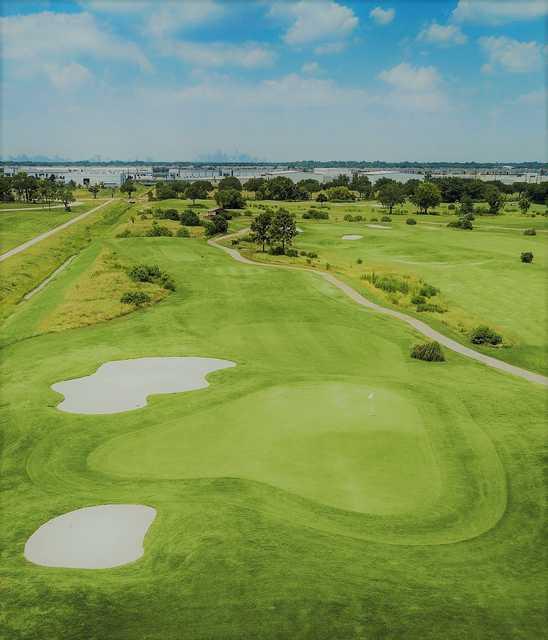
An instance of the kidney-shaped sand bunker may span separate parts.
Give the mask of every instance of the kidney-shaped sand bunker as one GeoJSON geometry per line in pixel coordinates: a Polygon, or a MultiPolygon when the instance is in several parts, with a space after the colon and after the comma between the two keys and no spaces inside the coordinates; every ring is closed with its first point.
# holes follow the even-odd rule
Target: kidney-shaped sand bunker
{"type": "Polygon", "coordinates": [[[110,504],[83,508],[55,517],[38,528],[27,541],[24,551],[25,558],[35,564],[52,567],[95,569],[110,568],[126,564],[136,560],[143,555],[143,540],[156,515],[156,510],[150,506],[126,504],[110,504]]]}
{"type": "Polygon", "coordinates": [[[94,374],[53,384],[52,389],[64,395],[65,399],[56,408],[66,412],[86,414],[108,414],[126,411],[146,406],[148,395],[174,393],[195,390],[209,386],[206,378],[207,374],[218,370],[235,366],[234,362],[212,358],[190,357],[151,357],[108,362],[100,366],[94,374]]]}

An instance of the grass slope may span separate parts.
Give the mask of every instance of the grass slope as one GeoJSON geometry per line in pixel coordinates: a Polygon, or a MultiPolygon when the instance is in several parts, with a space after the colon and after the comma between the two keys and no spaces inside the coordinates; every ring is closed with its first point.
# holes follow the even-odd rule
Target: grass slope
{"type": "Polygon", "coordinates": [[[178,289],[159,305],[94,326],[31,337],[36,326],[69,288],[84,280],[93,265],[93,244],[45,291],[17,309],[5,329],[2,367],[5,445],[2,457],[3,502],[0,538],[4,617],[1,635],[16,640],[52,638],[102,640],[288,638],[525,639],[540,638],[544,628],[543,576],[541,563],[544,494],[542,468],[544,390],[447,352],[447,363],[431,364],[410,360],[409,351],[417,337],[399,323],[362,310],[313,274],[276,271],[240,264],[202,241],[171,238],[109,240],[109,244],[127,260],[154,263],[173,275],[178,289]],[[72,509],[111,501],[154,505],[159,514],[145,541],[145,556],[136,563],[111,570],[89,571],[42,568],[23,560],[24,541],[43,521],[72,509]],[[103,361],[160,355],[200,355],[234,360],[237,367],[210,375],[210,388],[190,393],[151,397],[145,409],[109,416],[62,414],[55,408],[61,398],[49,388],[56,381],[92,373],[103,361]]]}

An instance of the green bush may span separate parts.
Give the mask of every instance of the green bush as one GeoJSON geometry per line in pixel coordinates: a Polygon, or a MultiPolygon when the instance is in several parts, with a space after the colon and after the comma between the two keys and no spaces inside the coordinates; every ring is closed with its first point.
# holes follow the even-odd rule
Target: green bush
{"type": "Polygon", "coordinates": [[[416,295],[411,298],[411,303],[415,305],[418,305],[426,303],[426,299],[424,296],[420,295],[416,295]]]}
{"type": "Polygon", "coordinates": [[[522,263],[532,263],[533,261],[534,256],[532,252],[522,252],[520,258],[522,263]]]}
{"type": "Polygon", "coordinates": [[[457,220],[449,222],[447,226],[453,228],[468,230],[473,230],[472,219],[474,218],[469,215],[464,215],[466,216],[459,217],[457,220]]]}
{"type": "Polygon", "coordinates": [[[182,225],[189,226],[198,226],[201,224],[199,216],[191,209],[188,209],[180,214],[180,220],[182,225]]]}
{"type": "Polygon", "coordinates": [[[455,210],[455,204],[452,203],[448,205],[448,210],[455,210]]]}
{"type": "Polygon", "coordinates": [[[164,226],[158,225],[157,221],[154,221],[151,228],[146,232],[146,236],[151,237],[172,237],[173,233],[170,229],[164,226]]]}
{"type": "Polygon", "coordinates": [[[318,258],[318,254],[315,252],[311,251],[309,252],[308,252],[307,256],[312,259],[318,258]]]}
{"type": "Polygon", "coordinates": [[[432,297],[438,294],[440,290],[433,286],[428,284],[424,284],[419,291],[419,295],[428,298],[432,297]]]}
{"type": "Polygon", "coordinates": [[[126,229],[116,235],[117,238],[125,238],[132,237],[132,234],[130,230],[126,228],[126,229]]]}
{"type": "Polygon", "coordinates": [[[178,211],[174,209],[170,209],[164,210],[159,208],[154,211],[154,217],[160,219],[168,219],[176,221],[180,221],[180,215],[178,211]]]}
{"type": "Polygon", "coordinates": [[[356,261],[357,264],[362,264],[363,262],[364,261],[360,258],[359,257],[356,261]]]}
{"type": "Polygon", "coordinates": [[[406,220],[406,224],[409,225],[416,225],[417,223],[417,221],[413,218],[407,218],[406,220]]]}
{"type": "Polygon", "coordinates": [[[329,219],[329,214],[325,211],[321,211],[317,209],[312,208],[305,212],[302,216],[303,219],[329,219]]]}
{"type": "Polygon", "coordinates": [[[370,222],[378,222],[378,218],[376,217],[371,217],[370,220],[370,222]]]}
{"type": "Polygon", "coordinates": [[[346,214],[343,218],[344,221],[352,222],[354,219],[352,215],[350,214],[346,214]]]}
{"type": "Polygon", "coordinates": [[[298,257],[298,252],[296,249],[292,248],[287,248],[285,254],[289,257],[298,257]]]}
{"type": "Polygon", "coordinates": [[[529,228],[531,229],[525,229],[523,233],[523,235],[530,236],[536,236],[537,234],[535,229],[533,228],[529,228]]]}
{"type": "Polygon", "coordinates": [[[183,237],[187,238],[190,237],[190,233],[188,229],[184,227],[183,227],[177,231],[177,237],[183,237]]]}
{"type": "Polygon", "coordinates": [[[502,336],[498,334],[486,325],[481,325],[472,330],[470,334],[470,341],[474,344],[482,344],[497,345],[502,342],[502,336]]]}
{"type": "Polygon", "coordinates": [[[281,255],[285,255],[285,252],[282,246],[274,246],[269,249],[270,256],[271,255],[277,256],[281,255]]]}
{"type": "Polygon", "coordinates": [[[416,305],[416,310],[419,312],[430,312],[445,313],[446,309],[438,305],[429,303],[421,303],[416,305]]]}
{"type": "Polygon", "coordinates": [[[381,221],[384,222],[391,222],[392,220],[390,216],[385,215],[381,217],[381,221]]]}
{"type": "Polygon", "coordinates": [[[379,276],[374,272],[362,274],[361,278],[373,284],[373,286],[386,292],[392,293],[399,292],[404,294],[409,292],[409,285],[407,281],[402,279],[397,276],[393,275],[379,276]]]}
{"type": "Polygon", "coordinates": [[[443,362],[445,359],[443,352],[439,343],[435,341],[421,344],[418,344],[414,346],[411,352],[411,358],[432,362],[443,362]]]}
{"type": "Polygon", "coordinates": [[[141,306],[151,301],[150,295],[140,291],[130,291],[123,294],[120,299],[120,302],[124,304],[132,304],[136,306],[141,306]]]}
{"type": "Polygon", "coordinates": [[[128,274],[131,279],[137,282],[152,282],[161,276],[162,273],[160,269],[157,265],[149,265],[141,264],[133,267],[128,271],[128,274]]]}

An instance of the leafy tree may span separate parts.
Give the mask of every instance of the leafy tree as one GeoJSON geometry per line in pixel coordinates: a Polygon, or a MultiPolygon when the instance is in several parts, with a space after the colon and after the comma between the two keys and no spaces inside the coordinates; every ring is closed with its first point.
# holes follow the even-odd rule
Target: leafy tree
{"type": "Polygon", "coordinates": [[[336,186],[326,189],[327,196],[330,201],[352,201],[356,199],[354,195],[347,186],[336,186]]]}
{"type": "Polygon", "coordinates": [[[531,202],[526,194],[521,194],[520,198],[519,199],[518,204],[522,214],[527,214],[528,210],[530,209],[531,203],[531,202]]]}
{"type": "Polygon", "coordinates": [[[242,185],[239,179],[234,176],[228,176],[221,179],[218,185],[218,191],[229,189],[240,191],[242,191],[242,185]]]}
{"type": "Polygon", "coordinates": [[[461,197],[460,204],[459,215],[474,215],[474,205],[472,199],[469,194],[465,194],[461,197]]]}
{"type": "Polygon", "coordinates": [[[88,187],[88,191],[93,194],[94,199],[98,198],[97,197],[98,192],[99,194],[100,189],[99,185],[95,184],[88,187]]]}
{"type": "Polygon", "coordinates": [[[40,195],[43,201],[50,207],[53,200],[55,200],[59,193],[59,188],[57,184],[49,180],[41,180],[39,189],[40,195]]]}
{"type": "Polygon", "coordinates": [[[372,185],[370,180],[368,176],[364,175],[354,174],[350,183],[350,189],[359,193],[361,198],[365,199],[371,196],[372,192],[372,185]]]}
{"type": "Polygon", "coordinates": [[[411,197],[411,201],[418,207],[419,212],[426,215],[428,213],[428,209],[439,205],[441,201],[441,193],[439,187],[433,183],[427,182],[421,182],[417,187],[414,194],[411,197]]]}
{"type": "Polygon", "coordinates": [[[307,192],[310,194],[319,192],[322,188],[318,180],[309,178],[300,181],[296,184],[298,188],[307,192]]]}
{"type": "Polygon", "coordinates": [[[64,187],[60,192],[60,196],[66,210],[68,211],[70,208],[70,203],[75,201],[73,193],[72,188],[68,187],[64,187]]]}
{"type": "Polygon", "coordinates": [[[271,232],[271,237],[272,241],[281,243],[283,252],[285,252],[286,245],[291,245],[292,242],[297,233],[294,217],[285,209],[279,209],[272,219],[271,232]]]}
{"type": "Polygon", "coordinates": [[[155,189],[156,199],[158,200],[173,199],[178,197],[178,194],[184,192],[184,188],[182,192],[177,190],[183,185],[184,185],[185,190],[189,183],[179,181],[168,182],[162,181],[155,184],[155,189]]]}
{"type": "Polygon", "coordinates": [[[348,187],[350,183],[350,178],[345,174],[339,174],[336,178],[324,184],[324,188],[331,188],[344,186],[348,187]]]}
{"type": "Polygon", "coordinates": [[[205,228],[209,235],[226,233],[228,229],[228,222],[226,218],[222,215],[216,214],[209,220],[210,224],[205,228]]]}
{"type": "Polygon", "coordinates": [[[265,252],[265,244],[271,240],[272,216],[269,212],[261,212],[253,221],[250,227],[256,238],[262,245],[262,251],[265,252]]]}
{"type": "Polygon", "coordinates": [[[227,188],[217,190],[215,194],[215,200],[220,207],[231,209],[240,209],[245,206],[245,202],[240,190],[227,188]]]}
{"type": "Polygon", "coordinates": [[[267,181],[263,178],[251,178],[245,182],[244,187],[245,191],[256,193],[263,185],[267,181]]]}
{"type": "Polygon", "coordinates": [[[185,193],[185,197],[192,200],[194,204],[196,199],[205,199],[208,197],[210,183],[207,181],[195,181],[186,187],[185,193]]]}
{"type": "Polygon", "coordinates": [[[180,216],[180,220],[182,225],[191,226],[200,226],[200,218],[195,212],[190,209],[183,212],[182,212],[180,216]]]}
{"type": "Polygon", "coordinates": [[[125,180],[125,181],[120,187],[120,191],[123,193],[127,193],[128,195],[128,200],[132,199],[131,198],[131,194],[135,192],[137,188],[134,182],[131,178],[129,178],[125,180]]]}
{"type": "MultiPolygon", "coordinates": [[[[163,183],[165,189],[168,189],[175,194],[175,197],[182,197],[186,191],[189,186],[189,182],[185,180],[174,180],[167,183],[163,183]]],[[[169,199],[167,198],[158,198],[161,199],[169,199]]]]}
{"type": "Polygon", "coordinates": [[[486,201],[489,205],[489,213],[495,215],[499,213],[503,205],[503,199],[501,193],[498,188],[492,185],[486,185],[484,192],[484,197],[486,201]]]}
{"type": "Polygon", "coordinates": [[[278,176],[270,180],[266,180],[257,193],[257,198],[262,199],[268,199],[280,201],[297,200],[306,200],[310,197],[307,191],[299,187],[290,179],[285,176],[278,176]]]}
{"type": "Polygon", "coordinates": [[[4,176],[0,176],[0,201],[7,202],[13,200],[12,187],[12,181],[10,177],[4,176]]]}
{"type": "Polygon", "coordinates": [[[328,201],[328,197],[323,191],[319,193],[316,198],[316,201],[320,203],[321,206],[324,206],[324,203],[328,201]]]}
{"type": "Polygon", "coordinates": [[[382,177],[377,180],[376,181],[374,187],[376,191],[380,190],[385,184],[395,183],[396,182],[393,178],[382,177]]]}
{"type": "Polygon", "coordinates": [[[381,204],[389,209],[389,214],[392,214],[394,206],[401,204],[405,201],[405,192],[403,186],[395,181],[390,183],[385,183],[379,190],[378,195],[378,199],[381,204]]]}

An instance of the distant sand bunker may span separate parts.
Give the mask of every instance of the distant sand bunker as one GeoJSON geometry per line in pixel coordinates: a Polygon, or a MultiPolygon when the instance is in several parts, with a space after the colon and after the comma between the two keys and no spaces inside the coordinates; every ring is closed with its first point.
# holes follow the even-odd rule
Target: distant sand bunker
{"type": "Polygon", "coordinates": [[[111,504],[83,508],[55,517],[38,528],[27,541],[24,551],[25,559],[41,566],[90,569],[101,569],[115,567],[135,561],[144,554],[143,540],[156,515],[156,510],[150,506],[125,504],[111,504]]]}
{"type": "Polygon", "coordinates": [[[350,234],[348,235],[343,235],[342,238],[344,240],[358,240],[363,238],[363,236],[361,235],[350,234]]]}
{"type": "Polygon", "coordinates": [[[367,227],[370,228],[386,230],[390,230],[392,228],[387,226],[374,224],[367,224],[367,227]]]}
{"type": "Polygon", "coordinates": [[[80,378],[59,382],[52,385],[52,389],[64,395],[65,399],[56,407],[64,412],[87,414],[106,414],[122,412],[146,406],[148,395],[183,392],[208,387],[206,375],[217,370],[235,366],[234,362],[219,359],[194,357],[155,357],[108,362],[100,366],[94,374],[80,378]]]}

